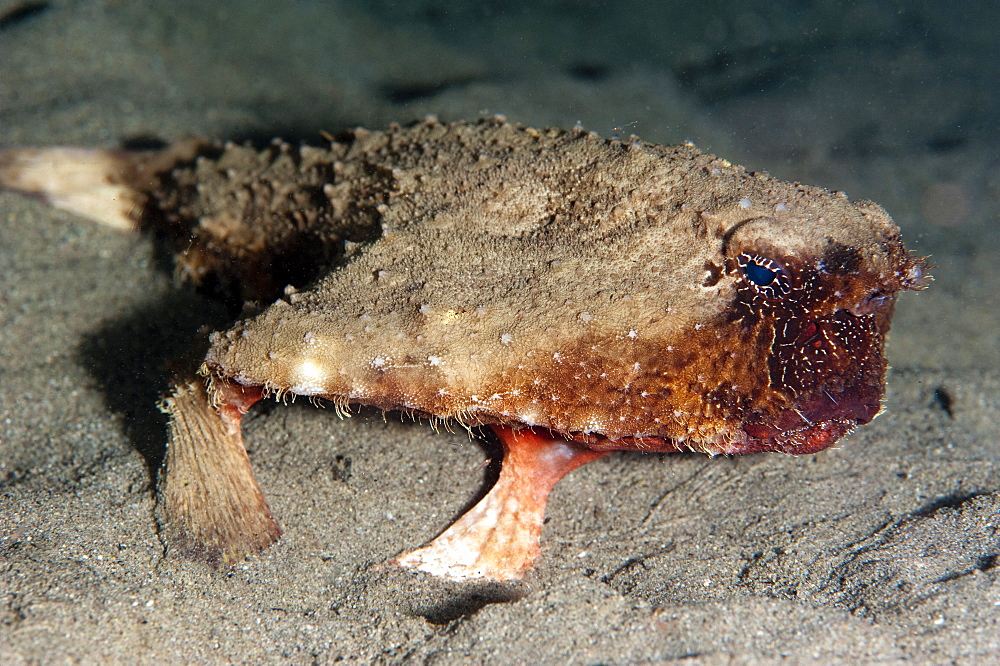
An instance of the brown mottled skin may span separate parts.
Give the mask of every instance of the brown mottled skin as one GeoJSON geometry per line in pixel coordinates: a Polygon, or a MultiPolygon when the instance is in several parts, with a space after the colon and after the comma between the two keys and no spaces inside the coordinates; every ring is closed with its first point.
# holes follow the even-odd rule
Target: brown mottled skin
{"type": "MultiPolygon", "coordinates": [[[[180,383],[172,401],[174,449],[240,448],[239,417],[265,395],[299,394],[328,399],[341,406],[362,404],[475,426],[529,427],[553,441],[573,441],[571,458],[590,450],[814,453],[878,414],[884,389],[886,337],[897,293],[926,285],[921,263],[908,255],[889,216],[877,204],[747,171],[687,145],[669,147],[605,140],[585,131],[529,130],[496,119],[472,124],[427,122],[383,132],[350,131],[323,147],[200,145],[142,157],[116,158],[107,176],[132,196],[128,214],[138,225],[161,235],[176,248],[179,274],[273,303],[214,336],[202,370],[208,384],[180,383]],[[212,421],[220,435],[185,434],[188,421],[212,421]]],[[[231,547],[231,536],[207,536],[201,509],[170,509],[200,503],[166,493],[167,514],[194,547],[218,548],[234,559],[275,539],[277,526],[255,544],[231,547]]],[[[12,183],[17,161],[0,155],[0,182],[12,183]]],[[[166,484],[205,472],[176,472],[169,459],[166,484]]],[[[262,496],[251,512],[267,513],[262,496]]]]}
{"type": "Polygon", "coordinates": [[[546,427],[563,436],[601,447],[738,453],[762,450],[814,452],[878,412],[885,370],[882,349],[896,294],[913,279],[911,262],[889,217],[873,203],[850,203],[844,196],[751,173],[691,148],[612,143],[583,132],[532,132],[504,124],[456,125],[433,124],[389,133],[361,134],[348,148],[339,144],[332,153],[356,167],[333,198],[332,208],[363,200],[354,210],[379,221],[384,235],[345,265],[214,339],[206,364],[215,374],[272,391],[316,395],[344,403],[359,402],[472,424],[501,423],[546,427]],[[735,264],[742,251],[779,261],[790,276],[791,292],[775,300],[758,295],[735,264]],[[877,291],[881,306],[858,316],[850,313],[877,291]],[[313,361],[321,378],[297,372],[304,359],[313,361]]]}

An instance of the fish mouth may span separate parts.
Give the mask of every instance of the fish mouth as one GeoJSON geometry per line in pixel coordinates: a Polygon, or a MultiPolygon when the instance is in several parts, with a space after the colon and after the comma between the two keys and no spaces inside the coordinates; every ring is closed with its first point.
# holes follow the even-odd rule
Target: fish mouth
{"type": "Polygon", "coordinates": [[[805,399],[796,401],[795,406],[780,413],[775,419],[752,420],[742,425],[747,439],[737,445],[740,449],[739,453],[774,451],[792,454],[811,454],[827,448],[856,427],[871,422],[881,412],[881,392],[877,387],[861,386],[834,392],[825,389],[805,399]]]}

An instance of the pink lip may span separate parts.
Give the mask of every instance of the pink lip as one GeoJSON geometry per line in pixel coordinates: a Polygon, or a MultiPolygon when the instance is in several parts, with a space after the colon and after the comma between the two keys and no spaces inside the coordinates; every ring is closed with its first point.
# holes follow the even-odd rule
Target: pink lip
{"type": "Polygon", "coordinates": [[[793,454],[811,454],[828,447],[855,427],[870,422],[880,411],[879,392],[873,387],[867,390],[863,387],[847,389],[834,395],[824,389],[818,395],[798,403],[797,407],[785,411],[776,419],[768,423],[749,423],[742,426],[749,439],[741,447],[741,453],[764,451],[778,451],[793,454]]]}

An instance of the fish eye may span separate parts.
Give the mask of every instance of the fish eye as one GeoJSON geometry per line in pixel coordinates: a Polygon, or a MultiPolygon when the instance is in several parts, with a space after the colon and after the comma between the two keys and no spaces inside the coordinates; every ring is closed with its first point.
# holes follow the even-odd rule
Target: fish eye
{"type": "Polygon", "coordinates": [[[745,280],[755,292],[767,298],[779,298],[790,291],[791,285],[787,271],[777,261],[758,255],[744,252],[737,255],[737,263],[745,280]]]}

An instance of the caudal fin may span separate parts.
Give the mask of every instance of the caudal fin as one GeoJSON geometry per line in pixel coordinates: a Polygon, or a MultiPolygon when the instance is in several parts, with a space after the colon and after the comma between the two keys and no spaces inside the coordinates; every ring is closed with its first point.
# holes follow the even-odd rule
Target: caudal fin
{"type": "Polygon", "coordinates": [[[127,230],[134,229],[145,201],[145,195],[127,184],[135,165],[135,154],[124,151],[63,147],[0,150],[0,188],[16,191],[36,197],[55,207],[109,226],[127,230]]]}

